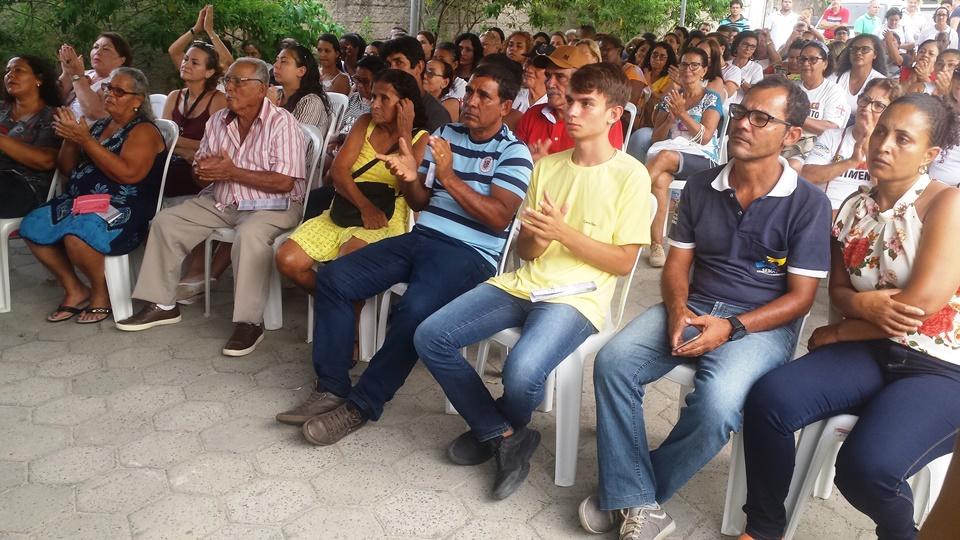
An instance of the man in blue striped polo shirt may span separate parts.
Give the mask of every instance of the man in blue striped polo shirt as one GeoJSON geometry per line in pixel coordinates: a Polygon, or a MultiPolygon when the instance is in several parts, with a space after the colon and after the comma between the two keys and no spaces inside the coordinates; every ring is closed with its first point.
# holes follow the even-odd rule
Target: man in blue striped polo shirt
{"type": "Polygon", "coordinates": [[[401,181],[401,192],[412,209],[420,212],[419,220],[411,233],[382,240],[324,266],[316,273],[313,362],[318,378],[317,387],[303,404],[276,417],[279,422],[300,425],[306,439],[316,445],[330,445],[369,421],[378,419],[419,358],[413,343],[414,331],[424,319],[456,297],[492,276],[510,225],[526,193],[533,165],[529,151],[502,122],[511,109],[521,81],[508,70],[494,64],[476,69],[466,89],[459,123],[442,126],[430,139],[430,146],[419,168],[408,145],[402,139],[398,155],[378,156],[401,181]],[[350,377],[355,332],[354,303],[377,295],[400,281],[408,283],[407,291],[391,312],[391,324],[383,344],[355,386],[350,377]]]}

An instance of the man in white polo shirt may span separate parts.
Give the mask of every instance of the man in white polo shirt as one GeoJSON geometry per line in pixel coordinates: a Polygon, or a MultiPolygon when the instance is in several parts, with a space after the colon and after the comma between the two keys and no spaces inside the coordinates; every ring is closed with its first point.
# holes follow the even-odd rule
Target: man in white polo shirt
{"type": "Polygon", "coordinates": [[[770,30],[770,36],[777,50],[778,50],[786,43],[794,29],[799,19],[799,15],[792,11],[793,0],[781,0],[780,9],[771,13],[767,18],[764,27],[770,30]]]}

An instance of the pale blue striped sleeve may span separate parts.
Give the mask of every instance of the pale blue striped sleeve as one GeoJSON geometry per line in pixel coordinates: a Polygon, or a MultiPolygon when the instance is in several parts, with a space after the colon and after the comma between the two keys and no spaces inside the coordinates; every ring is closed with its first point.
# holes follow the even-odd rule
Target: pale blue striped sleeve
{"type": "Polygon", "coordinates": [[[528,188],[533,167],[533,161],[527,146],[517,140],[511,143],[502,153],[492,176],[492,184],[509,191],[521,199],[525,197],[528,188]]]}

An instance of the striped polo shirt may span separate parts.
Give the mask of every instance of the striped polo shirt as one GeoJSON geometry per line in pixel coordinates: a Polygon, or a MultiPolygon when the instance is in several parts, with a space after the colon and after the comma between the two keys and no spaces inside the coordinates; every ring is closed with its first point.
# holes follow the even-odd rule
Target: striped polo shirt
{"type": "MultiPolygon", "coordinates": [[[[491,138],[483,141],[475,141],[470,138],[468,128],[458,123],[443,125],[434,134],[450,143],[453,154],[453,170],[457,177],[482,195],[489,196],[493,185],[506,190],[522,200],[525,196],[533,166],[532,159],[527,147],[505,126],[491,138]]],[[[492,230],[465,211],[444,187],[439,179],[434,179],[431,188],[432,193],[428,206],[421,212],[417,225],[437,231],[465,243],[477,251],[491,264],[495,265],[508,234],[508,229],[492,230]]],[[[432,149],[428,147],[418,172],[425,177],[433,162],[432,149]]]]}

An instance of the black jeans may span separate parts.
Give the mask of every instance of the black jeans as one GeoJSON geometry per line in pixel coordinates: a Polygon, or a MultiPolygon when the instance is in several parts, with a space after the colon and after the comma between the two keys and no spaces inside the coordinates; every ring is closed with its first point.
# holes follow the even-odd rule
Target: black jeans
{"type": "Polygon", "coordinates": [[[784,504],[794,467],[794,432],[809,424],[840,414],[855,414],[860,417],[838,453],[836,464],[836,486],[848,501],[876,523],[879,540],[915,538],[912,491],[906,481],[931,461],[952,451],[960,422],[960,367],[886,340],[832,344],[818,349],[765,375],[752,388],[744,410],[744,441],[748,494],[744,510],[747,515],[747,532],[756,539],[781,538],[786,524],[784,504]]]}

